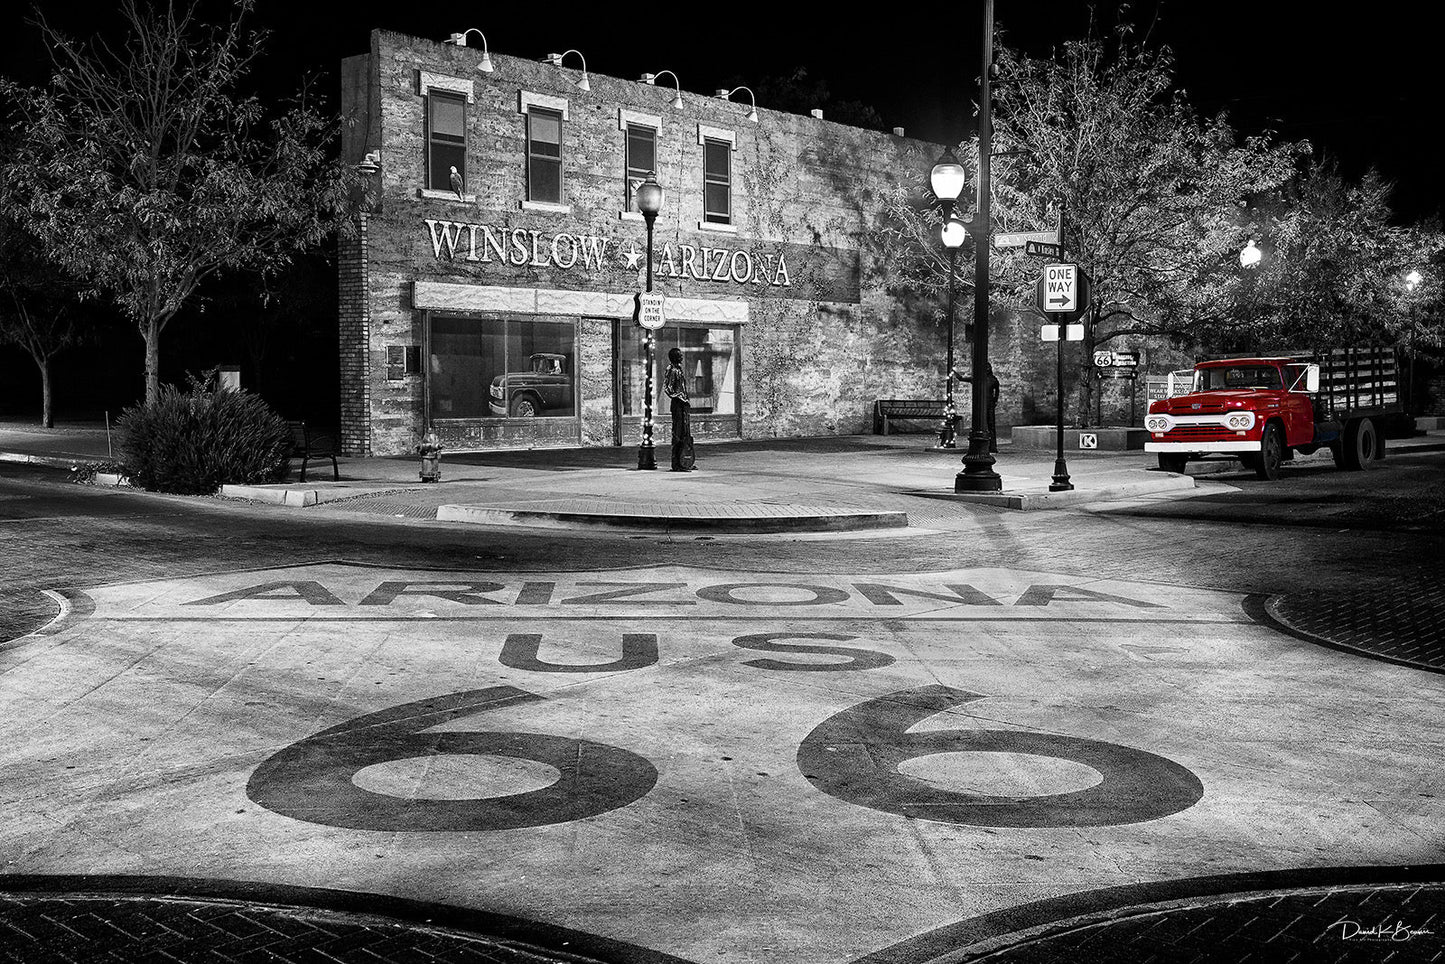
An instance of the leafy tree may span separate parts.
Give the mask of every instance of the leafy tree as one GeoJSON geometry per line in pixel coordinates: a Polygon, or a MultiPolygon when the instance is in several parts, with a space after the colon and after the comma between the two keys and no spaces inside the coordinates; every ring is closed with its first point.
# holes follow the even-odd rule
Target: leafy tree
{"type": "MultiPolygon", "coordinates": [[[[1069,260],[1077,261],[1093,282],[1091,316],[1080,364],[1088,368],[1094,347],[1128,336],[1176,336],[1196,339],[1218,328],[1221,272],[1244,244],[1237,211],[1239,200],[1268,191],[1289,179],[1301,146],[1272,144],[1267,138],[1238,139],[1223,115],[1201,120],[1174,86],[1173,60],[1167,49],[1135,45],[1123,34],[1112,44],[1096,36],[1067,43],[1050,59],[1030,58],[1005,49],[999,57],[998,140],[1019,153],[1004,159],[1002,175],[1012,186],[1017,204],[1009,213],[1024,229],[1050,227],[1050,205],[1062,205],[1069,260]]],[[[1001,258],[1002,285],[1020,305],[1030,303],[1039,265],[1014,253],[1001,258]]],[[[1093,380],[1080,377],[1083,413],[1092,410],[1093,380]]]]}
{"type": "Polygon", "coordinates": [[[1418,289],[1406,284],[1409,271],[1422,269],[1440,256],[1442,241],[1438,225],[1395,225],[1389,201],[1392,186],[1371,170],[1356,184],[1343,179],[1333,161],[1311,159],[1294,179],[1260,205],[1251,226],[1262,252],[1261,264],[1245,273],[1223,304],[1232,305],[1241,318],[1226,346],[1267,345],[1316,349],[1342,345],[1369,344],[1401,345],[1409,351],[1439,343],[1439,328],[1428,323],[1439,294],[1431,288],[1432,272],[1422,273],[1418,289]]]}
{"type": "MultiPolygon", "coordinates": [[[[1223,116],[1203,121],[1191,110],[1183,94],[1174,92],[1173,58],[1167,50],[1133,44],[1123,30],[1113,42],[1096,36],[1067,43],[1048,57],[1033,57],[1000,47],[995,96],[991,231],[1051,231],[1062,217],[1068,260],[1079,264],[1093,281],[1091,317],[1079,366],[1089,376],[1094,347],[1132,336],[1200,337],[1237,317],[1221,311],[1217,298],[1228,279],[1220,274],[1245,241],[1237,203],[1286,181],[1301,146],[1275,145],[1264,138],[1238,139],[1223,116]]],[[[901,192],[892,200],[896,236],[922,246],[914,271],[927,285],[941,285],[947,266],[938,239],[938,212],[918,199],[927,197],[926,168],[911,198],[901,192]]],[[[991,282],[998,304],[1032,311],[1034,287],[1044,263],[1012,247],[991,255],[991,282]]],[[[1080,413],[1087,420],[1096,386],[1090,377],[1080,377],[1080,413]]],[[[961,281],[971,286],[972,258],[959,257],[961,281]]],[[[977,157],[976,144],[961,146],[959,158],[977,157]]],[[[962,217],[970,203],[967,191],[959,203],[962,217]]]]}
{"type": "Polygon", "coordinates": [[[24,349],[36,364],[41,376],[41,426],[49,428],[54,426],[51,361],[58,354],[81,340],[83,332],[73,291],[63,280],[55,278],[52,267],[36,254],[40,246],[36,239],[12,222],[0,219],[0,344],[12,343],[24,349]]]}
{"type": "Polygon", "coordinates": [[[167,324],[209,278],[226,270],[272,273],[346,223],[341,216],[351,187],[349,172],[328,158],[328,146],[340,123],[322,110],[305,88],[280,112],[269,111],[241,89],[265,39],[242,29],[255,0],[238,0],[228,23],[209,27],[198,20],[196,4],[141,9],[136,0],[121,0],[129,37],[118,50],[99,40],[88,47],[69,41],[41,19],[40,26],[52,51],[54,70],[47,87],[37,90],[0,80],[0,90],[20,143],[0,172],[6,205],[42,243],[46,256],[94,290],[112,296],[145,341],[146,401],[158,397],[160,337],[167,324]]]}

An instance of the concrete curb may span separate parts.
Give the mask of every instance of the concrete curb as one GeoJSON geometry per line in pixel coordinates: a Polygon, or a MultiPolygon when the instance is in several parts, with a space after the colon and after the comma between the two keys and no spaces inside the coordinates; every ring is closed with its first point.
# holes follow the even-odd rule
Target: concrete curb
{"type": "Polygon", "coordinates": [[[439,506],[436,521],[498,526],[546,528],[602,528],[653,531],[690,531],[729,533],[838,532],[908,527],[907,513],[900,511],[872,511],[760,516],[706,516],[614,511],[558,511],[518,509],[458,504],[439,506]]]}
{"type": "Polygon", "coordinates": [[[972,503],[1019,510],[1029,510],[1063,508],[1068,506],[1155,494],[1164,494],[1195,489],[1193,477],[1164,473],[1161,478],[1116,483],[1094,488],[1077,488],[1069,491],[1009,492],[950,493],[941,495],[935,492],[918,492],[912,493],[972,503]]]}
{"type": "Polygon", "coordinates": [[[9,462],[44,465],[68,470],[87,462],[103,461],[98,457],[85,456],[39,455],[15,452],[0,452],[0,462],[9,462]]]}
{"type": "Polygon", "coordinates": [[[217,493],[224,498],[243,499],[278,505],[305,507],[361,496],[407,489],[412,487],[403,485],[373,484],[310,486],[304,488],[297,484],[282,484],[270,485],[222,485],[217,493]]]}

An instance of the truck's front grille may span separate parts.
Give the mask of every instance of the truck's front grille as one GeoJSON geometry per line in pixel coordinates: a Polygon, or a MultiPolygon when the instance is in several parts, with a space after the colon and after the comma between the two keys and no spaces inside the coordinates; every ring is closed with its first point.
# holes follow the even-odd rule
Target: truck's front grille
{"type": "Polygon", "coordinates": [[[1217,441],[1234,440],[1238,438],[1234,431],[1218,425],[1177,425],[1163,437],[1165,441],[1217,441]]]}

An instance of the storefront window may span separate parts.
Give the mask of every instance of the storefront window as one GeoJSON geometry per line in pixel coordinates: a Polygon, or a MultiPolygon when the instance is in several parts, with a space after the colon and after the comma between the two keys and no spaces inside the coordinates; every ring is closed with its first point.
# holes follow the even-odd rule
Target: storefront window
{"type": "MultiPolygon", "coordinates": [[[[684,327],[670,324],[656,332],[654,385],[657,395],[653,401],[655,415],[669,411],[668,401],[662,392],[662,375],[666,368],[668,351],[676,346],[683,352],[682,368],[687,377],[691,411],[700,414],[737,415],[737,370],[735,328],[684,327]]],[[[623,415],[642,415],[645,390],[645,352],[642,329],[632,324],[623,324],[621,347],[623,415]]]]}
{"type": "Polygon", "coordinates": [[[500,320],[436,316],[430,322],[429,390],[432,419],[527,417],[573,417],[576,413],[575,362],[575,330],[571,323],[508,319],[500,320]]]}

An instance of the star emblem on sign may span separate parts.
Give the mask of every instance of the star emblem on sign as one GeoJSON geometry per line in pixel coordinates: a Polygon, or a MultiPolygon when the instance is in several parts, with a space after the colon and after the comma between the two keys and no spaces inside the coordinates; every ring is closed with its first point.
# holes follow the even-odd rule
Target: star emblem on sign
{"type": "Polygon", "coordinates": [[[627,250],[623,252],[623,256],[626,260],[628,270],[634,270],[638,269],[643,254],[637,250],[635,243],[629,242],[627,250]]]}

